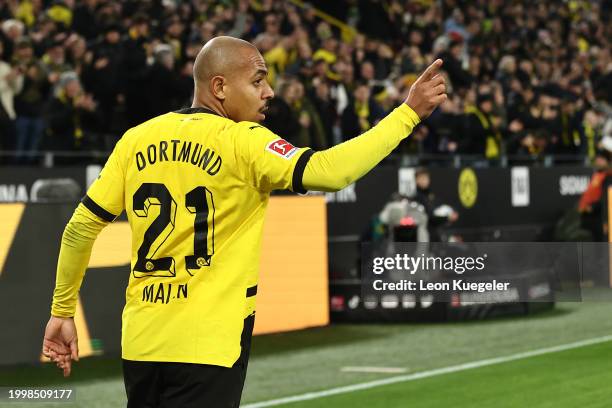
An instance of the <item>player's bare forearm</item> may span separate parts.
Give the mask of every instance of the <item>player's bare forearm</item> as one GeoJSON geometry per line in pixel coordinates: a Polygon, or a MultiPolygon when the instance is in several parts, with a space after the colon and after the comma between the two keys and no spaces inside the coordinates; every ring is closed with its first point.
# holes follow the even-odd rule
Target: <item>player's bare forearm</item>
{"type": "Polygon", "coordinates": [[[51,315],[59,317],[69,317],[74,316],[78,292],[91,255],[91,250],[98,235],[108,222],[101,220],[80,204],[75,211],[64,231],[59,256],[51,315]]]}
{"type": "Polygon", "coordinates": [[[419,122],[429,116],[434,109],[446,99],[446,89],[443,77],[437,73],[443,61],[438,59],[426,69],[411,87],[407,98],[402,105],[397,108],[375,126],[358,137],[321,152],[316,152],[310,159],[306,167],[303,177],[303,184],[306,189],[321,191],[337,191],[352,183],[367,173],[382,160],[393,151],[401,141],[408,136],[419,122]]]}

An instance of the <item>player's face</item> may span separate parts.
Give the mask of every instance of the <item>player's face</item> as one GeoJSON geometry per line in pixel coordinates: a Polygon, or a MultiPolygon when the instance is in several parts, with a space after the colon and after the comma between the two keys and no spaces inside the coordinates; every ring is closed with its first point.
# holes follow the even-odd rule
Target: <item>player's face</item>
{"type": "Polygon", "coordinates": [[[247,121],[260,122],[264,120],[269,101],[275,95],[267,80],[267,69],[263,58],[258,51],[253,50],[246,55],[247,63],[244,69],[232,78],[232,81],[227,83],[227,95],[225,106],[230,118],[236,121],[247,121]]]}

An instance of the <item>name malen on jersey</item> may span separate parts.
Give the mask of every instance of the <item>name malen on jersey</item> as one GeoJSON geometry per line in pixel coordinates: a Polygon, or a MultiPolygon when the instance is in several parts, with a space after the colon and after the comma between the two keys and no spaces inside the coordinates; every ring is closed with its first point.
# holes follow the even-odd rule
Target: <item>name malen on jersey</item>
{"type": "Polygon", "coordinates": [[[218,173],[222,164],[222,158],[218,155],[210,148],[205,149],[203,145],[196,143],[174,139],[169,141],[162,140],[158,143],[149,145],[146,149],[137,152],[135,156],[138,170],[141,171],[150,165],[167,161],[180,162],[189,163],[202,169],[212,176],[218,173]]]}
{"type": "Polygon", "coordinates": [[[170,282],[166,284],[162,283],[152,284],[144,287],[142,293],[142,301],[145,302],[158,303],[167,304],[174,299],[187,298],[187,284],[181,284],[175,285],[173,291],[173,286],[170,282]]]}

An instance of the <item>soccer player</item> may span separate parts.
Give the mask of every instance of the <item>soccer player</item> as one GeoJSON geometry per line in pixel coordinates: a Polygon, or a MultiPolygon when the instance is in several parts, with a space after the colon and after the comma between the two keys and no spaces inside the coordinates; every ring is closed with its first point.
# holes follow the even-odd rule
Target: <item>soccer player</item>
{"type": "Polygon", "coordinates": [[[217,37],[207,42],[198,55],[194,65],[195,92],[192,107],[159,116],[129,130],[117,144],[100,175],[76,209],[63,234],[50,318],[43,339],[43,353],[57,363],[67,377],[70,373],[72,360],[78,360],[77,334],[73,319],[79,290],[95,239],[101,230],[125,210],[132,230],[132,260],[122,324],[122,353],[124,378],[129,407],[150,406],[189,406],[238,407],[245,378],[254,319],[262,226],[270,192],[276,189],[288,189],[302,193],[308,190],[337,191],[363,176],[386,156],[426,117],[446,98],[444,78],[436,73],[443,61],[437,59],[414,83],[405,102],[363,135],[324,151],[317,152],[293,146],[258,123],[264,119],[267,105],[274,94],[266,79],[267,69],[263,58],[256,48],[246,41],[228,37],[217,37]]]}

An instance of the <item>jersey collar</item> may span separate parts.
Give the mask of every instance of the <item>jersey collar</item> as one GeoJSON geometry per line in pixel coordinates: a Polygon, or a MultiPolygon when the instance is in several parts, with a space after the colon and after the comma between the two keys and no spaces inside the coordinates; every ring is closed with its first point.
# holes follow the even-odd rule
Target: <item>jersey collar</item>
{"type": "Polygon", "coordinates": [[[210,109],[202,107],[192,107],[188,108],[184,108],[177,111],[175,111],[175,113],[184,114],[188,114],[205,113],[220,116],[219,114],[210,109]]]}

